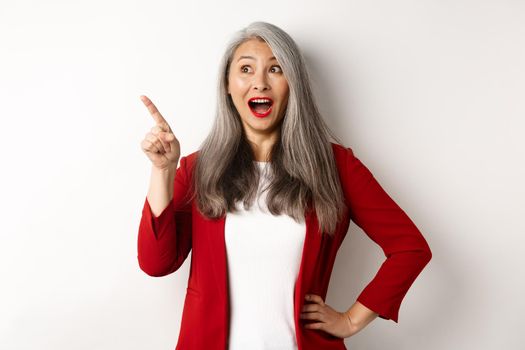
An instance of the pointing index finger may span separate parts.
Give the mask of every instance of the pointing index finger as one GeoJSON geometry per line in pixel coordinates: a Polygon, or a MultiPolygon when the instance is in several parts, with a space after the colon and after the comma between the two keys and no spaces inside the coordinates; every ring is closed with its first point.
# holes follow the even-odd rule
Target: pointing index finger
{"type": "Polygon", "coordinates": [[[144,95],[141,95],[140,97],[142,101],[148,109],[148,110],[157,123],[158,124],[164,124],[168,125],[166,121],[153,103],[149,98],[144,95]]]}

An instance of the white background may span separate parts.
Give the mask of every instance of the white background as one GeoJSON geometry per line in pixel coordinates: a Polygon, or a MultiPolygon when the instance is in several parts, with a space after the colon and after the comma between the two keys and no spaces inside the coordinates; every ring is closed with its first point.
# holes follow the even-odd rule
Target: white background
{"type": "MultiPolygon", "coordinates": [[[[434,255],[405,297],[400,310],[399,323],[378,319],[345,342],[350,349],[427,349],[521,349],[525,340],[523,325],[525,285],[524,272],[525,122],[525,4],[519,0],[393,1],[142,1],[1,1],[0,6],[0,148],[1,152],[0,311],[0,348],[54,350],[174,349],[177,340],[191,254],[178,272],[162,278],[151,278],[139,269],[136,250],[138,226],[149,181],[150,164],[139,144],[154,123],[138,96],[146,93],[157,105],[181,142],[181,155],[192,153],[208,133],[214,116],[216,82],[219,60],[228,40],[235,31],[258,19],[272,23],[287,31],[304,51],[319,106],[327,123],[345,141],[422,231],[434,255]]],[[[341,312],[348,309],[385,259],[381,250],[353,222],[337,257],[326,302],[341,312]]]]}

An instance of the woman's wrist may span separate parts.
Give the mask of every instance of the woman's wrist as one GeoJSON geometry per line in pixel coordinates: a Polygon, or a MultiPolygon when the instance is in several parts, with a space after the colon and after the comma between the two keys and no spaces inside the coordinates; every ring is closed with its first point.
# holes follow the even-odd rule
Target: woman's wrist
{"type": "Polygon", "coordinates": [[[348,310],[344,312],[345,316],[349,319],[350,336],[360,331],[364,328],[379,315],[362,304],[360,302],[356,301],[348,310]]]}
{"type": "Polygon", "coordinates": [[[160,174],[167,175],[174,175],[176,171],[178,165],[178,161],[172,163],[174,164],[165,168],[159,168],[153,165],[152,166],[152,172],[153,172],[160,175],[160,174]]]}
{"type": "Polygon", "coordinates": [[[176,172],[176,168],[174,169],[170,168],[160,169],[153,166],[151,171],[149,188],[147,196],[152,211],[155,216],[159,216],[173,198],[173,194],[174,180],[176,172]]]}

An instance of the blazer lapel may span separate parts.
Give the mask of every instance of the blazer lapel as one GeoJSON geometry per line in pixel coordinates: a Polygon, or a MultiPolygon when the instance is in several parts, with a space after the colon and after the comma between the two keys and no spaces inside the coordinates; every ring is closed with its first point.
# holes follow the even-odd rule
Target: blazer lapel
{"type": "Polygon", "coordinates": [[[309,210],[305,216],[306,226],[306,232],[304,244],[300,266],[294,292],[294,310],[296,327],[299,327],[300,314],[302,306],[304,305],[304,296],[308,293],[317,293],[314,286],[312,284],[314,274],[321,245],[322,237],[318,231],[318,222],[314,211],[309,210]]]}
{"type": "MultiPolygon", "coordinates": [[[[209,261],[214,273],[217,286],[218,297],[223,298],[223,301],[227,307],[226,310],[229,310],[228,281],[227,277],[228,269],[227,271],[225,238],[224,230],[225,224],[225,217],[223,216],[222,218],[211,220],[206,219],[208,226],[205,235],[208,241],[209,253],[211,258],[209,261]]],[[[218,300],[219,303],[222,300],[218,300]]]]}

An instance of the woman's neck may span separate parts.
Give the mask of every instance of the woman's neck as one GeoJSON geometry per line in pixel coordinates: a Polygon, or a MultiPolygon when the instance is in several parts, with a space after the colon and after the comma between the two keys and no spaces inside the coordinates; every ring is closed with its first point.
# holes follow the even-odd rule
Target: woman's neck
{"type": "Polygon", "coordinates": [[[271,136],[265,137],[260,136],[249,138],[248,141],[252,148],[254,156],[254,160],[258,162],[270,162],[270,157],[271,151],[276,140],[275,139],[276,135],[272,134],[271,136]]]}

